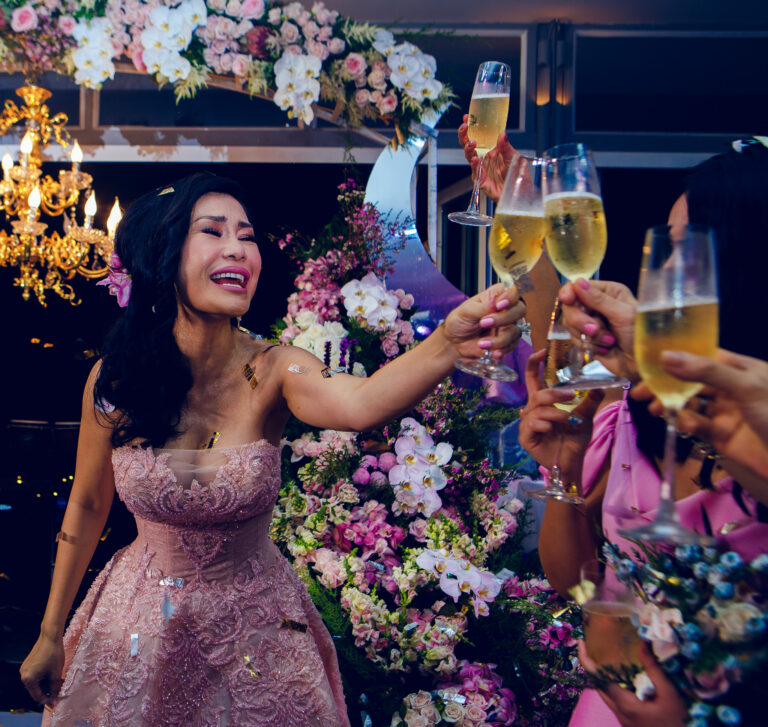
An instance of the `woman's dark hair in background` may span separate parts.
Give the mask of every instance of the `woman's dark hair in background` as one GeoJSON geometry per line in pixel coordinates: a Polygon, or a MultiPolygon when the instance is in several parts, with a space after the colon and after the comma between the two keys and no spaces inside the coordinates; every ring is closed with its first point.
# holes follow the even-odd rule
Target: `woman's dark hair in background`
{"type": "Polygon", "coordinates": [[[182,250],[189,229],[192,210],[197,201],[206,194],[218,193],[232,196],[247,210],[242,189],[232,180],[205,173],[198,173],[146,194],[132,204],[119,224],[115,238],[115,251],[132,278],[130,300],[123,314],[107,337],[102,351],[101,368],[95,385],[94,400],[110,402],[121,415],[112,433],[112,445],[120,446],[137,439],[157,448],[177,435],[182,407],[193,382],[188,362],[177,346],[173,331],[178,309],[176,287],[182,250]]]}
{"type": "MultiPolygon", "coordinates": [[[[761,323],[766,273],[762,263],[763,247],[768,238],[768,148],[759,143],[745,146],[741,152],[732,151],[714,156],[694,168],[686,179],[686,195],[689,222],[711,226],[714,230],[717,250],[719,300],[719,334],[721,347],[768,361],[768,338],[764,335],[761,323]]],[[[665,429],[664,421],[647,413],[647,402],[637,402],[630,397],[627,402],[638,433],[637,442],[639,448],[651,462],[663,456],[665,429]]],[[[678,439],[677,459],[682,462],[690,453],[693,443],[692,439],[678,439]]],[[[700,477],[703,487],[708,486],[713,461],[705,459],[700,477]]],[[[768,510],[760,505],[758,514],[760,521],[768,521],[768,510]]]]}

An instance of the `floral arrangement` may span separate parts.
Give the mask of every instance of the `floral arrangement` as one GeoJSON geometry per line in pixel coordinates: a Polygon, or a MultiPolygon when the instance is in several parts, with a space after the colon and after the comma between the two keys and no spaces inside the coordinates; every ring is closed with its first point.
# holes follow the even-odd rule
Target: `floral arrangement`
{"type": "Polygon", "coordinates": [[[756,712],[762,702],[763,678],[768,661],[768,555],[763,554],[746,564],[736,552],[721,553],[715,548],[682,545],[669,554],[639,544],[634,561],[610,546],[605,551],[608,562],[622,582],[629,584],[642,602],[637,617],[638,635],[648,642],[666,672],[688,700],[691,727],[706,727],[710,725],[762,724],[763,714],[756,712]]]}
{"type": "MultiPolygon", "coordinates": [[[[272,537],[300,574],[335,639],[350,707],[366,712],[373,725],[539,725],[544,714],[556,724],[566,720],[582,680],[574,656],[577,617],[542,578],[535,554],[525,554],[520,546],[527,528],[527,511],[511,489],[510,472],[495,467],[485,453],[489,436],[518,415],[514,410],[485,402],[481,392],[462,390],[448,380],[411,413],[377,431],[364,434],[314,430],[292,421],[287,428],[282,487],[271,526],[272,537]]],[[[340,215],[313,241],[291,233],[277,242],[297,263],[296,291],[289,298],[287,315],[275,327],[276,338],[315,352],[329,368],[364,375],[413,344],[412,297],[403,291],[386,289],[389,254],[400,238],[398,227],[386,227],[374,208],[364,204],[361,191],[352,179],[339,186],[340,215]]]]}
{"type": "Polygon", "coordinates": [[[132,284],[131,275],[123,265],[119,257],[116,252],[112,250],[108,264],[108,274],[106,278],[96,283],[97,286],[108,286],[109,294],[116,296],[118,305],[125,308],[129,302],[132,284]]]}
{"type": "Polygon", "coordinates": [[[441,112],[453,96],[449,89],[435,78],[436,60],[406,39],[400,42],[386,29],[345,18],[316,1],[309,9],[299,2],[282,3],[251,0],[4,0],[0,1],[0,60],[6,68],[23,70],[31,77],[49,69],[73,77],[76,83],[95,89],[114,76],[117,62],[124,60],[162,84],[172,83],[178,99],[190,97],[206,84],[211,74],[230,76],[251,94],[269,95],[288,116],[309,124],[314,117],[313,104],[322,101],[333,105],[333,119],[341,117],[354,126],[379,118],[394,123],[399,141],[405,139],[410,122],[441,112]]]}

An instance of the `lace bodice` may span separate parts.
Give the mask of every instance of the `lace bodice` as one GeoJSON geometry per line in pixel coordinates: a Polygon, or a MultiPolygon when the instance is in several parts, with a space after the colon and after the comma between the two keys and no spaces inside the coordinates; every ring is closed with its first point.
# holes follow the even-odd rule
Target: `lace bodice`
{"type": "Polygon", "coordinates": [[[159,449],[123,446],[114,450],[112,459],[114,468],[116,488],[121,498],[134,515],[145,520],[170,524],[206,526],[249,519],[257,515],[271,511],[280,486],[279,449],[264,439],[234,447],[205,450],[159,449]]]}

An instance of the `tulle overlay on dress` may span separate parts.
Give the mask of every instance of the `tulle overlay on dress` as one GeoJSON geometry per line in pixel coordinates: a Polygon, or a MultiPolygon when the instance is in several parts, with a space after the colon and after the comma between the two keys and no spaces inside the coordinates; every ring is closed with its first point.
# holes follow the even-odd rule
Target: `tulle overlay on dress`
{"type": "Polygon", "coordinates": [[[299,578],[268,537],[272,508],[280,486],[278,449],[264,440],[239,447],[208,450],[160,450],[120,447],[113,454],[116,488],[137,520],[138,538],[116,554],[98,577],[71,621],[65,636],[66,663],[62,699],[51,716],[47,711],[43,727],[161,727],[348,727],[348,722],[333,642],[299,578]]]}

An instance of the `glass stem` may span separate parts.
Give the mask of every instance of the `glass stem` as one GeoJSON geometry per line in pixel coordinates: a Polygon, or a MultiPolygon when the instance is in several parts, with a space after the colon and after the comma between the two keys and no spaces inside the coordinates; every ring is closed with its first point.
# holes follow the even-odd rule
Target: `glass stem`
{"type": "Polygon", "coordinates": [[[676,409],[667,409],[665,414],[666,430],[664,457],[662,468],[662,481],[660,490],[659,515],[674,517],[675,510],[674,506],[673,487],[675,476],[675,450],[677,434],[676,424],[678,413],[676,409]]]}
{"type": "Polygon", "coordinates": [[[560,428],[557,447],[553,464],[550,470],[550,484],[560,489],[563,489],[563,484],[561,471],[559,462],[560,460],[562,447],[564,442],[564,433],[562,428],[560,428]]]}
{"type": "Polygon", "coordinates": [[[484,160],[484,155],[479,157],[479,163],[476,178],[474,183],[470,205],[467,211],[477,213],[479,210],[479,202],[480,186],[482,174],[482,168],[484,160]]]}

